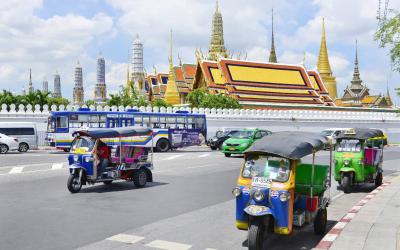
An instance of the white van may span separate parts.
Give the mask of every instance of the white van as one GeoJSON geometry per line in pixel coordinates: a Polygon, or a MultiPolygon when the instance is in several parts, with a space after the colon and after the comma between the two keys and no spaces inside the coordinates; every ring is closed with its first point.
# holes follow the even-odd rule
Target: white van
{"type": "Polygon", "coordinates": [[[321,136],[322,135],[328,138],[329,139],[336,139],[337,136],[343,131],[349,130],[351,128],[329,128],[324,130],[321,132],[321,136]]]}
{"type": "Polygon", "coordinates": [[[21,152],[25,152],[29,150],[30,149],[38,149],[38,140],[37,129],[35,123],[27,122],[0,122],[0,133],[16,138],[19,142],[19,146],[18,150],[21,152]]]}

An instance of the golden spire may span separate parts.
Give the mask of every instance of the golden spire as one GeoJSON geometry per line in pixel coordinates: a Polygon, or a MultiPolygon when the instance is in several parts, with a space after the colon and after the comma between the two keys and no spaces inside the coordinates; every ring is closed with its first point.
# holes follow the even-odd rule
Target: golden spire
{"type": "Polygon", "coordinates": [[[277,58],[275,49],[274,40],[274,25],[273,12],[273,8],[272,10],[272,25],[271,42],[271,48],[269,58],[269,62],[276,63],[277,63],[277,58]]]}
{"type": "Polygon", "coordinates": [[[216,1],[216,8],[215,12],[213,16],[212,25],[212,31],[210,44],[208,58],[210,60],[215,60],[215,61],[220,57],[228,57],[224,43],[223,27],[223,23],[222,16],[219,10],[218,1],[216,1]]]}
{"type": "Polygon", "coordinates": [[[167,88],[166,89],[164,98],[167,103],[173,105],[180,104],[180,98],[178,90],[176,83],[174,71],[173,67],[172,46],[172,31],[171,29],[170,46],[169,66],[169,72],[167,84],[167,88]]]}
{"type": "Polygon", "coordinates": [[[323,74],[332,74],[332,73],[329,61],[327,48],[326,43],[325,24],[324,19],[323,17],[322,24],[322,36],[321,40],[320,49],[317,66],[320,73],[323,74]]]}
{"type": "Polygon", "coordinates": [[[325,85],[328,91],[329,95],[333,100],[337,98],[337,93],[336,80],[332,73],[331,67],[330,66],[327,48],[326,44],[325,23],[323,17],[322,24],[322,35],[319,54],[317,65],[318,70],[325,85]]]}

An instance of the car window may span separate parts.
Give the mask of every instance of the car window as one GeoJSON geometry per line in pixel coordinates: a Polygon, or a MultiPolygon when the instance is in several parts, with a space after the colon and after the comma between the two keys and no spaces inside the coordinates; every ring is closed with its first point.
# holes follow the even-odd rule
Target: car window
{"type": "Polygon", "coordinates": [[[262,133],[260,132],[262,131],[257,131],[255,134],[254,138],[257,139],[259,139],[263,137],[262,133]]]}

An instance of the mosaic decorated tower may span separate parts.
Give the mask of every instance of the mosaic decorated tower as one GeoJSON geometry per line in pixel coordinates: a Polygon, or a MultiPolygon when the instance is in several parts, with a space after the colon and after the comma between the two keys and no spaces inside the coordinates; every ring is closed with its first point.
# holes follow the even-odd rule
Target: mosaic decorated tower
{"type": "Polygon", "coordinates": [[[166,89],[164,98],[167,103],[173,105],[180,104],[180,98],[177,86],[174,72],[172,54],[172,31],[171,29],[170,46],[169,66],[169,72],[167,84],[167,88],[166,89]]]}
{"type": "Polygon", "coordinates": [[[42,91],[43,93],[47,93],[49,92],[48,87],[48,82],[46,77],[44,77],[42,84],[42,91]]]}
{"type": "Polygon", "coordinates": [[[106,93],[105,74],[105,60],[100,54],[99,57],[97,60],[97,82],[95,86],[94,95],[94,100],[98,103],[104,103],[106,99],[106,93]]]}
{"type": "Polygon", "coordinates": [[[33,93],[34,90],[32,80],[31,67],[30,69],[29,82],[28,87],[29,85],[28,91],[29,93],[33,93]]]}
{"type": "Polygon", "coordinates": [[[336,80],[332,73],[332,72],[329,61],[327,48],[326,43],[326,38],[325,29],[324,18],[322,21],[322,36],[317,66],[319,72],[328,91],[329,95],[332,99],[336,99],[337,97],[337,91],[336,80]]]}
{"type": "Polygon", "coordinates": [[[223,27],[223,23],[222,16],[219,10],[218,4],[218,0],[216,3],[216,8],[215,12],[213,16],[212,25],[212,29],[211,40],[209,50],[208,59],[216,61],[217,59],[221,57],[225,58],[228,57],[228,56],[224,43],[223,27]]]}
{"type": "Polygon", "coordinates": [[[62,97],[61,92],[61,81],[60,76],[57,70],[56,73],[54,77],[54,88],[52,96],[56,98],[60,98],[62,97]]]}
{"type": "Polygon", "coordinates": [[[274,25],[273,12],[273,8],[272,10],[272,24],[271,41],[271,48],[269,58],[269,62],[276,63],[277,63],[277,59],[275,47],[274,38],[274,25]]]}
{"type": "Polygon", "coordinates": [[[75,85],[73,89],[73,104],[78,105],[82,105],[84,102],[84,94],[83,83],[82,68],[80,65],[79,61],[78,60],[77,65],[75,68],[75,80],[74,78],[75,85]]]}
{"type": "Polygon", "coordinates": [[[132,56],[132,65],[133,69],[132,76],[132,81],[134,81],[135,85],[135,90],[139,93],[137,94],[142,95],[146,93],[144,84],[145,76],[144,68],[143,55],[143,45],[140,39],[138,33],[133,43],[132,56]]]}

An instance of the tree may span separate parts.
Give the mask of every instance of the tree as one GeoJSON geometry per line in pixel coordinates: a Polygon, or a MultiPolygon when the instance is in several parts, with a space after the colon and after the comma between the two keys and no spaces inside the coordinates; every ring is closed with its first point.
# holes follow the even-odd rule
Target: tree
{"type": "Polygon", "coordinates": [[[238,101],[234,98],[230,96],[223,94],[208,94],[205,89],[197,89],[193,91],[188,95],[187,99],[189,103],[190,103],[192,108],[194,107],[203,108],[222,108],[220,109],[227,108],[240,108],[240,105],[238,101]]]}
{"type": "Polygon", "coordinates": [[[96,101],[94,100],[86,100],[85,103],[86,106],[88,107],[92,105],[96,105],[96,101]]]}
{"type": "Polygon", "coordinates": [[[390,56],[394,71],[395,70],[400,72],[400,13],[394,10],[390,10],[389,13],[392,17],[378,17],[379,21],[379,25],[378,29],[375,34],[375,40],[379,42],[380,47],[388,47],[390,50],[390,56]]]}
{"type": "Polygon", "coordinates": [[[173,106],[169,104],[163,99],[156,99],[152,101],[151,104],[152,107],[171,107],[173,106]]]}
{"type": "Polygon", "coordinates": [[[190,92],[187,97],[187,100],[190,104],[192,108],[195,107],[199,107],[202,101],[205,97],[207,94],[206,90],[201,88],[202,89],[196,89],[190,92]]]}

